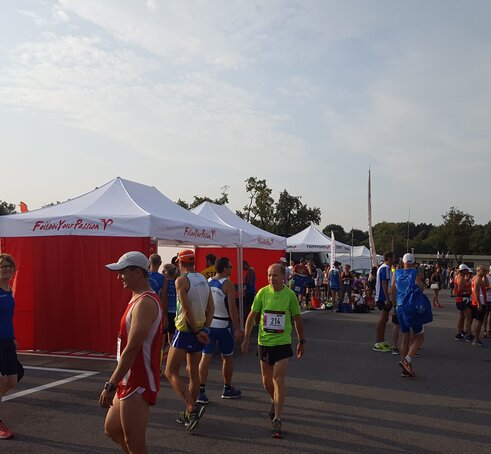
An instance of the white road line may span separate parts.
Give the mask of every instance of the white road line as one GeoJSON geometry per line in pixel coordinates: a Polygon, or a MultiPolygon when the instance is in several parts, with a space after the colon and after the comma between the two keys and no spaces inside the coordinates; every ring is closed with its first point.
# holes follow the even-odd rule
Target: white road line
{"type": "Polygon", "coordinates": [[[101,361],[111,361],[115,363],[116,359],[115,357],[111,358],[105,358],[94,356],[83,356],[65,355],[53,354],[45,353],[47,354],[39,353],[34,353],[23,351],[17,351],[18,355],[34,356],[41,357],[54,357],[68,359],[81,359],[101,361]]]}
{"type": "Polygon", "coordinates": [[[41,370],[51,371],[56,372],[60,372],[77,373],[78,375],[46,384],[36,387],[8,395],[3,397],[1,401],[6,401],[48,389],[68,383],[74,381],[86,378],[94,375],[100,373],[93,371],[87,371],[68,369],[48,368],[44,367],[24,366],[24,369],[41,370]]]}

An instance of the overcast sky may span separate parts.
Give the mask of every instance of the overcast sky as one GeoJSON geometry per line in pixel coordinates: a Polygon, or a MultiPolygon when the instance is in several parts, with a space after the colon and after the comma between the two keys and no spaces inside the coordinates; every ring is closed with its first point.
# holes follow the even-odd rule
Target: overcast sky
{"type": "Polygon", "coordinates": [[[79,0],[40,1],[2,0],[0,54],[0,147],[3,167],[0,200],[16,203],[24,200],[32,210],[50,202],[75,197],[118,176],[156,187],[173,200],[192,200],[193,195],[219,196],[222,186],[229,185],[230,209],[241,209],[246,202],[244,179],[253,176],[267,180],[276,200],[283,189],[322,210],[322,227],[330,223],[367,230],[367,172],[371,166],[373,221],[406,221],[410,209],[412,222],[442,223],[441,215],[452,205],[473,215],[480,225],[491,221],[491,2],[487,0],[354,1],[264,0],[259,1],[79,0]]]}

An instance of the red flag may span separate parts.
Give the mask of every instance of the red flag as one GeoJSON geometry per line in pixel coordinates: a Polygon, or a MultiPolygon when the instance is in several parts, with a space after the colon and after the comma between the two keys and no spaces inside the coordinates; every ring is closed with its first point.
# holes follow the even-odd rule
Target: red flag
{"type": "Polygon", "coordinates": [[[28,207],[27,207],[26,203],[21,201],[19,205],[20,205],[20,209],[21,213],[23,213],[28,211],[28,207]]]}

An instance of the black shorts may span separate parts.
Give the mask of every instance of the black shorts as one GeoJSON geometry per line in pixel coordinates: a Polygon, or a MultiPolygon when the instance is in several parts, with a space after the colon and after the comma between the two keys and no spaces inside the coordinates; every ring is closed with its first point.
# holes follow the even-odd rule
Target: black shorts
{"type": "Polygon", "coordinates": [[[477,308],[477,306],[473,306],[472,309],[472,317],[477,320],[479,321],[483,321],[487,312],[487,306],[485,305],[481,305],[482,310],[480,312],[477,308]]]}
{"type": "Polygon", "coordinates": [[[460,311],[464,311],[468,308],[472,308],[471,303],[469,298],[464,298],[464,300],[460,302],[456,302],[456,308],[460,311]]]}
{"type": "Polygon", "coordinates": [[[15,344],[12,338],[6,339],[0,339],[0,373],[2,376],[17,375],[18,373],[18,364],[15,344]]]}
{"type": "Polygon", "coordinates": [[[376,301],[377,307],[380,311],[391,312],[389,311],[393,308],[391,306],[389,307],[386,306],[386,302],[380,301],[378,301],[377,303],[376,301]]]}
{"type": "Polygon", "coordinates": [[[273,346],[266,346],[258,345],[258,355],[262,361],[270,365],[274,365],[275,363],[283,359],[293,356],[293,352],[290,344],[283,344],[285,345],[273,346]]]}

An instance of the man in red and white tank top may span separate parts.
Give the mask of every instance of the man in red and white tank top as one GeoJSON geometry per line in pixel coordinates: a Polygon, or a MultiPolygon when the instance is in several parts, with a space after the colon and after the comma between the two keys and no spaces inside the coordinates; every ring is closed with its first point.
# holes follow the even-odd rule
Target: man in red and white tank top
{"type": "Polygon", "coordinates": [[[117,351],[118,365],[109,380],[104,386],[99,399],[100,407],[109,408],[105,422],[105,432],[111,439],[122,447],[125,452],[138,453],[146,453],[145,437],[147,425],[149,406],[155,404],[159,389],[160,363],[160,352],[162,345],[162,329],[163,317],[159,297],[149,286],[147,273],[148,260],[142,252],[132,251],[125,254],[116,263],[105,265],[108,269],[118,272],[118,277],[122,282],[124,287],[133,291],[132,297],[121,319],[117,351]]]}

